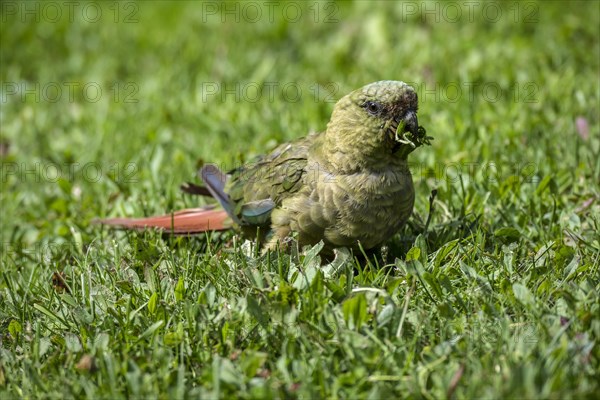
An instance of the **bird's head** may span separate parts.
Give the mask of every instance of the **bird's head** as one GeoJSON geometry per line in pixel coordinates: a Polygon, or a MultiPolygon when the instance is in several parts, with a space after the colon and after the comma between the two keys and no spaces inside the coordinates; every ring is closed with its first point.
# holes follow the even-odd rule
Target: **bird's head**
{"type": "Polygon", "coordinates": [[[417,95],[412,87],[403,82],[397,81],[379,81],[365,86],[352,92],[339,100],[335,107],[330,121],[328,125],[327,135],[333,144],[337,142],[339,146],[346,147],[348,143],[364,154],[374,153],[380,156],[384,154],[396,158],[404,158],[416,148],[429,142],[432,138],[427,136],[424,128],[419,125],[417,117],[418,103],[417,95]]]}

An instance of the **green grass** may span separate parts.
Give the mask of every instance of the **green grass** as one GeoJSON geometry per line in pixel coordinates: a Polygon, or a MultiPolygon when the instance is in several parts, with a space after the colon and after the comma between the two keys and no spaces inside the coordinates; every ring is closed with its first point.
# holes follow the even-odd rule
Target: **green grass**
{"type": "Polygon", "coordinates": [[[587,398],[600,394],[600,129],[599,125],[600,15],[598,2],[511,2],[474,6],[472,20],[464,3],[460,22],[446,3],[357,2],[349,3],[295,3],[303,14],[299,18],[282,3],[259,5],[260,19],[242,3],[102,3],[100,19],[84,3],[74,6],[72,19],[63,5],[61,19],[42,3],[1,3],[1,145],[0,398],[238,397],[359,398],[587,398]],[[335,100],[351,90],[382,78],[413,82],[420,96],[419,120],[436,141],[411,155],[417,196],[413,220],[381,253],[366,260],[352,257],[322,269],[315,250],[260,256],[252,246],[230,232],[194,238],[160,236],[157,232],[129,233],[106,230],[90,223],[97,216],[147,215],[198,205],[198,199],[180,193],[178,184],[194,179],[198,164],[211,161],[230,168],[280,143],[325,128],[335,100]],[[438,189],[428,231],[423,232],[432,189],[438,189]],[[577,117],[587,120],[590,135],[577,131],[577,117]],[[225,6],[235,14],[221,14],[225,6]]]}

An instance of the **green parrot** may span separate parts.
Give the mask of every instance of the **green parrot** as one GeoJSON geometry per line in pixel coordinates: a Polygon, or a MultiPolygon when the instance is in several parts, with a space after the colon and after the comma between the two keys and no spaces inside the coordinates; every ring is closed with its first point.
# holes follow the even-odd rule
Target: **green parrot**
{"type": "Polygon", "coordinates": [[[266,250],[284,246],[293,236],[300,246],[324,242],[324,253],[339,247],[371,249],[379,246],[397,232],[407,221],[412,212],[415,194],[407,157],[414,150],[432,139],[418,123],[417,115],[418,101],[417,94],[411,86],[399,81],[379,81],[365,86],[341,98],[336,104],[326,130],[279,146],[270,153],[253,162],[225,174],[213,165],[206,165],[199,172],[205,186],[190,185],[182,187],[186,192],[214,197],[221,206],[189,209],[162,216],[143,218],[117,218],[100,221],[105,224],[137,229],[154,227],[180,234],[189,234],[235,227],[248,237],[257,237],[266,250]]]}

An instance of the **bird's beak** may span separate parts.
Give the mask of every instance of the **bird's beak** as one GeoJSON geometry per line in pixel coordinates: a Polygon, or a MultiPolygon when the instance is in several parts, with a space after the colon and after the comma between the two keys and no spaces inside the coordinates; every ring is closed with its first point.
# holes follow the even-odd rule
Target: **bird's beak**
{"type": "Polygon", "coordinates": [[[430,144],[430,142],[433,138],[426,135],[426,131],[423,127],[419,126],[416,111],[412,110],[408,110],[401,119],[391,121],[388,131],[391,137],[396,143],[393,148],[394,153],[398,151],[403,144],[408,146],[409,152],[424,144],[430,144]]]}
{"type": "Polygon", "coordinates": [[[403,119],[405,131],[410,131],[413,135],[417,135],[419,125],[418,124],[418,120],[416,112],[409,110],[405,115],[403,119]]]}

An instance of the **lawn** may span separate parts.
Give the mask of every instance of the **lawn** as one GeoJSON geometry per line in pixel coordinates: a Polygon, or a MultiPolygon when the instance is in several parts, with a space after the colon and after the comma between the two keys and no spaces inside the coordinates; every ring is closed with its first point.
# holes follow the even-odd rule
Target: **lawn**
{"type": "Polygon", "coordinates": [[[4,2],[0,3],[1,108],[0,115],[1,204],[0,331],[0,398],[507,398],[591,398],[600,394],[600,4],[596,2],[319,2],[4,2]],[[411,222],[375,255],[353,254],[322,266],[317,247],[262,255],[253,243],[231,232],[189,237],[110,230],[91,223],[98,217],[151,215],[204,204],[207,200],[181,193],[179,184],[197,180],[196,169],[207,161],[230,169],[282,143],[325,128],[336,99],[367,83],[386,79],[409,81],[420,96],[419,121],[435,141],[410,156],[417,198],[411,222]]]}

